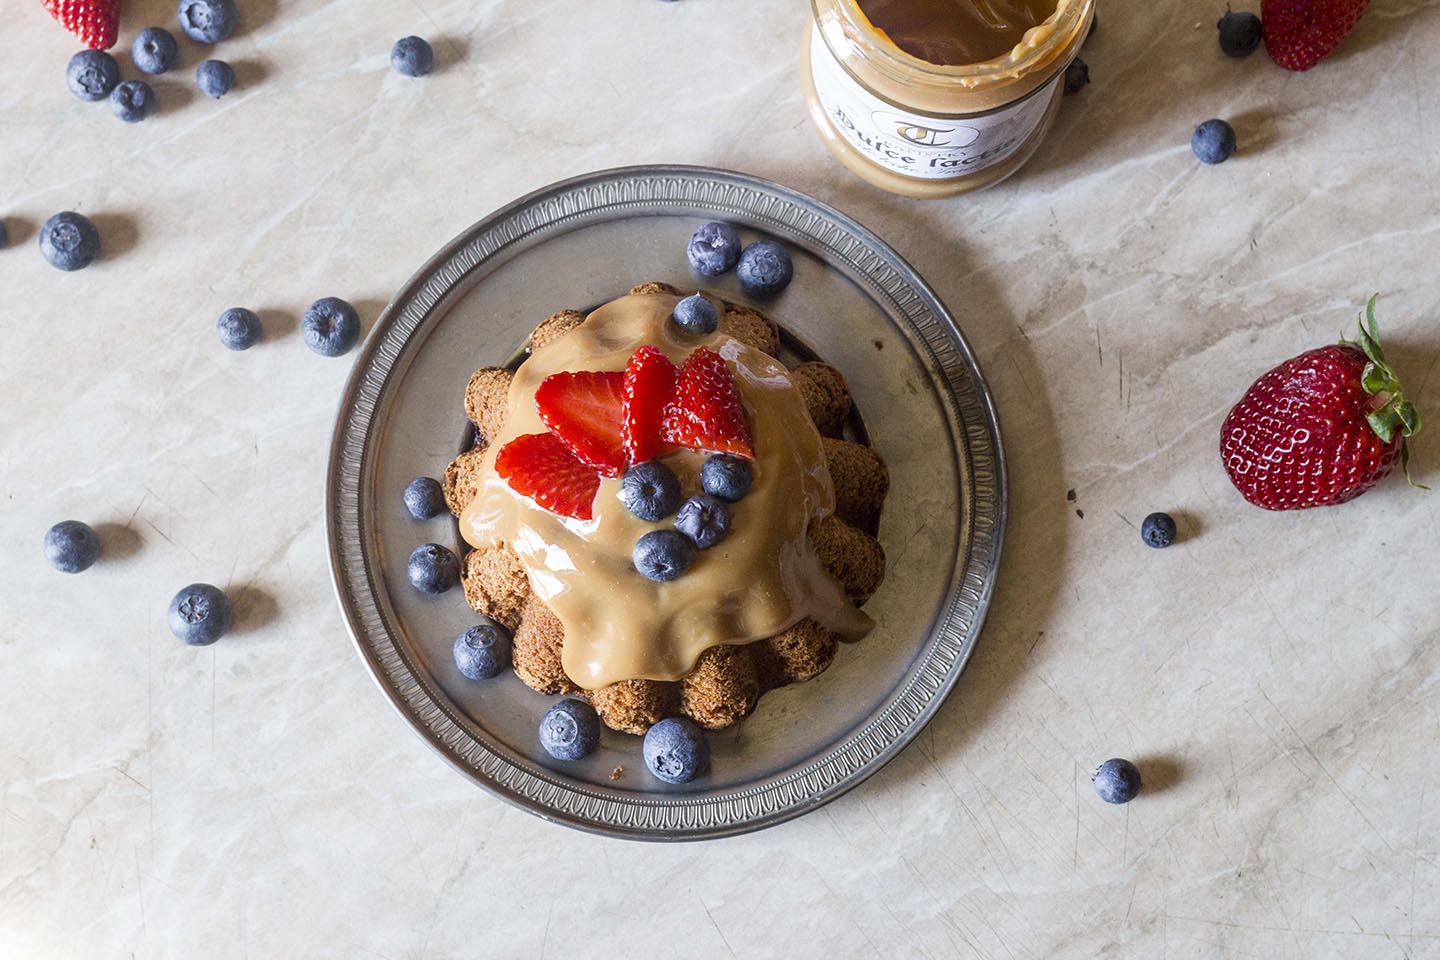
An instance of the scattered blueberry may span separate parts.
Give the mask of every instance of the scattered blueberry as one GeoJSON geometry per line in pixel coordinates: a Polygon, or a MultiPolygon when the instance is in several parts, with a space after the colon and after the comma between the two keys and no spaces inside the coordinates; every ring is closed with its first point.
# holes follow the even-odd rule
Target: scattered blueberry
{"type": "Polygon", "coordinates": [[[1223,52],[1229,57],[1240,58],[1248,56],[1260,45],[1263,37],[1262,21],[1252,12],[1237,12],[1228,10],[1217,23],[1219,44],[1223,52]]]}
{"type": "Polygon", "coordinates": [[[429,74],[433,66],[433,51],[431,45],[425,40],[417,36],[407,36],[394,43],[390,56],[392,66],[398,73],[410,77],[421,77],[429,74]]]}
{"type": "Polygon", "coordinates": [[[425,543],[411,553],[407,562],[407,576],[411,584],[419,591],[431,594],[442,594],[459,583],[459,562],[453,552],[441,545],[434,543],[425,543]]]}
{"type": "Polygon", "coordinates": [[[639,538],[633,550],[632,561],[637,571],[649,579],[659,582],[671,581],[683,574],[693,562],[694,548],[689,540],[673,530],[657,530],[647,533],[639,538]]]}
{"type": "Polygon", "coordinates": [[[212,644],[222,637],[230,627],[232,614],[230,601],[224,592],[211,584],[197,583],[185,587],[175,595],[170,604],[168,612],[168,625],[174,636],[189,645],[200,646],[212,644]]]}
{"type": "Polygon", "coordinates": [[[1177,528],[1174,519],[1166,513],[1157,512],[1146,516],[1142,523],[1141,530],[1141,536],[1145,543],[1153,548],[1166,548],[1176,540],[1177,528]]]}
{"type": "Polygon", "coordinates": [[[727,505],[712,495],[702,494],[690,498],[680,507],[673,525],[700,549],[708,549],[724,539],[730,530],[730,513],[727,505]]]}
{"type": "Polygon", "coordinates": [[[1139,771],[1133,763],[1124,759],[1115,758],[1105,761],[1091,779],[1098,795],[1104,802],[1112,804],[1124,804],[1135,798],[1141,790],[1142,785],[1139,771]]]}
{"type": "Polygon", "coordinates": [[[403,502],[412,517],[417,520],[429,520],[439,515],[447,509],[442,486],[438,481],[429,477],[418,477],[411,481],[406,487],[403,493],[403,502]]]}
{"type": "Polygon", "coordinates": [[[618,496],[627,509],[638,518],[648,521],[659,521],[675,512],[681,500],[681,488],[679,479],[671,469],[658,461],[651,460],[631,467],[624,474],[618,496]]]}
{"type": "Polygon", "coordinates": [[[593,752],[598,745],[600,734],[600,721],[593,707],[581,700],[574,698],[565,698],[554,704],[542,718],[539,728],[539,739],[542,746],[553,758],[566,761],[578,760],[593,752]]]}
{"type": "Polygon", "coordinates": [[[236,22],[236,8],[233,0],[180,0],[177,14],[180,27],[187,36],[200,43],[213,44],[226,39],[233,33],[236,22]]]}
{"type": "Polygon", "coordinates": [[[301,326],[304,341],[311,350],[319,354],[332,357],[343,355],[353,348],[359,338],[360,326],[359,316],[354,307],[344,300],[336,297],[325,297],[314,302],[304,313],[301,326]]]}
{"type": "Polygon", "coordinates": [[[646,766],[654,776],[667,783],[680,784],[689,782],[709,768],[710,752],[708,742],[703,731],[690,719],[671,717],[662,720],[649,728],[644,737],[642,750],[646,766]]]}
{"type": "Polygon", "coordinates": [[[776,241],[762,240],[751,244],[742,251],[736,267],[736,274],[743,290],[750,296],[767,297],[776,295],[790,283],[793,277],[793,264],[788,251],[776,241]]]}
{"type": "Polygon", "coordinates": [[[147,82],[135,80],[122,82],[112,91],[110,98],[112,113],[121,120],[127,123],[137,123],[146,119],[154,113],[156,106],[155,94],[147,82]]]}
{"type": "Polygon", "coordinates": [[[47,531],[44,540],[44,550],[46,558],[55,569],[65,573],[79,573],[89,568],[98,560],[101,547],[95,531],[84,522],[68,520],[56,524],[47,531]]]}
{"type": "Polygon", "coordinates": [[[60,270],[71,271],[82,269],[92,263],[100,251],[100,240],[98,232],[92,222],[86,217],[78,213],[67,211],[51,216],[40,229],[39,243],[42,254],[48,263],[60,270]]]}
{"type": "Polygon", "coordinates": [[[172,34],[160,27],[150,27],[141,31],[137,36],[132,46],[132,60],[137,68],[144,73],[155,75],[165,73],[174,66],[178,55],[178,46],[172,34]]]}
{"type": "Polygon", "coordinates": [[[511,635],[501,627],[488,623],[472,626],[457,637],[453,646],[453,657],[460,674],[472,680],[487,680],[499,675],[511,663],[511,635]]]}
{"type": "Polygon", "coordinates": [[[1066,68],[1064,79],[1064,93],[1069,94],[1076,94],[1090,82],[1088,64],[1082,59],[1076,56],[1066,68]]]}
{"type": "Polygon", "coordinates": [[[707,493],[724,501],[736,502],[744,498],[749,491],[753,480],[752,468],[746,459],[728,454],[716,454],[707,458],[701,467],[700,478],[702,489],[707,493]]]}
{"type": "Polygon", "coordinates": [[[692,334],[708,335],[718,328],[719,317],[717,309],[712,302],[697,292],[679,301],[673,310],[672,319],[679,327],[692,334]]]}
{"type": "Polygon", "coordinates": [[[253,311],[239,306],[225,310],[216,321],[217,332],[222,345],[231,350],[240,351],[248,349],[260,340],[262,332],[260,320],[253,311]]]}
{"type": "Polygon", "coordinates": [[[229,92],[235,85],[236,77],[232,68],[226,61],[211,59],[203,62],[196,68],[195,80],[200,90],[209,97],[219,99],[229,92]]]}
{"type": "Polygon", "coordinates": [[[94,102],[106,98],[119,82],[120,73],[118,64],[110,54],[103,51],[87,49],[75,54],[68,62],[66,74],[67,84],[71,92],[82,101],[94,102]]]}
{"type": "Polygon", "coordinates": [[[696,273],[709,277],[717,276],[731,269],[736,265],[741,253],[741,240],[732,226],[720,222],[704,223],[692,236],[687,247],[687,259],[696,273]]]}
{"type": "Polygon", "coordinates": [[[1191,148],[1196,157],[1206,164],[1218,164],[1223,162],[1233,154],[1237,147],[1235,132],[1229,123],[1220,119],[1212,119],[1204,122],[1195,129],[1191,141],[1191,148]]]}

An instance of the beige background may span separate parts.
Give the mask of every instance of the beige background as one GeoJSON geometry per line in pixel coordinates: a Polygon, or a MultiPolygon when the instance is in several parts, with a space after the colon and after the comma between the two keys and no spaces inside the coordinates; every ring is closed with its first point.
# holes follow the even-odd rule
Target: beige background
{"type": "MultiPolygon", "coordinates": [[[[1440,485],[1440,193],[1435,51],[1440,48],[1440,4],[1379,0],[1340,54],[1305,76],[1218,55],[1212,25],[1221,4],[1105,0],[1087,56],[1093,76],[1024,174],[980,197],[916,204],[876,193],[832,164],[804,117],[794,70],[808,14],[800,0],[243,1],[244,31],[219,51],[237,65],[242,87],[216,104],[191,89],[198,48],[184,42],[183,70],[157,81],[162,113],[134,128],[67,94],[62,73],[75,44],[30,0],[14,0],[0,31],[0,202],[14,245],[1,253],[0,444],[0,958],[699,956],[1053,958],[1128,957],[1440,957],[1440,791],[1436,785],[1440,498],[1391,483],[1343,509],[1270,516],[1241,502],[1215,454],[1220,419],[1248,383],[1273,362],[1336,337],[1376,289],[1391,349],[1434,434],[1419,445],[1419,477],[1440,485]],[[1013,512],[1002,582],[976,657],[936,721],[900,758],[853,794],[802,820],[745,839],[669,848],[602,840],[555,828],[489,797],[429,753],[378,693],[351,649],[328,585],[319,498],[333,407],[348,364],[306,352],[294,321],[315,296],[348,296],[371,323],[388,297],[435,248],[499,204],[554,179],[605,166],[662,160],[723,165],[784,181],[854,214],[911,259],[962,319],[996,394],[1010,455],[1013,512]],[[240,630],[215,647],[189,650],[168,636],[162,617],[172,591],[197,578],[227,585],[239,602],[240,630]],[[34,246],[39,222],[67,207],[92,215],[104,234],[105,260],[73,276],[48,268],[34,246]],[[75,579],[51,572],[38,549],[46,526],[72,515],[103,526],[108,562],[75,579]],[[1105,808],[1090,792],[1087,770],[1117,753],[1139,760],[1153,789],[1128,808],[1105,808]],[[1242,152],[1223,167],[1201,168],[1187,148],[1194,123],[1217,114],[1236,123],[1242,152]],[[268,341],[245,355],[218,348],[212,319],[234,303],[264,310],[268,341]],[[388,46],[409,31],[432,38],[442,67],[424,82],[390,73],[388,46]],[[1135,526],[1155,508],[1178,516],[1186,542],[1160,554],[1141,546],[1135,526]]],[[[147,23],[174,24],[172,0],[130,0],[122,45],[147,23]]]]}

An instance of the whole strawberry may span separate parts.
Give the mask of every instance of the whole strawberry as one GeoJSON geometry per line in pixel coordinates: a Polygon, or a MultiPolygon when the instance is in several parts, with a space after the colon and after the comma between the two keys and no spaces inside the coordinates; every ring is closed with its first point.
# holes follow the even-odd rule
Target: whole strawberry
{"type": "Polygon", "coordinates": [[[1292,71],[1305,71],[1316,65],[1333,51],[1366,11],[1369,0],[1261,0],[1261,17],[1266,51],[1277,65],[1292,71]]]}
{"type": "Polygon", "coordinates": [[[43,0],[46,10],[71,33],[91,49],[104,50],[114,45],[117,39],[120,13],[120,0],[43,0]]]}
{"type": "Polygon", "coordinates": [[[1356,342],[1346,341],[1306,352],[1283,363],[1261,376],[1230,412],[1221,429],[1220,452],[1231,481],[1249,503],[1271,510],[1303,509],[1347,502],[1380,482],[1406,454],[1405,441],[1421,428],[1417,410],[1404,396],[1395,373],[1386,362],[1379,341],[1372,296],[1356,342]]]}

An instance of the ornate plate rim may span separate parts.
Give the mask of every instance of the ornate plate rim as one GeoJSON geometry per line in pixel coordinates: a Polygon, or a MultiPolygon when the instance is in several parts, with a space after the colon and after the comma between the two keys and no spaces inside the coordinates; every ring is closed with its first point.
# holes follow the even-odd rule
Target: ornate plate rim
{"type": "Polygon", "coordinates": [[[733,171],[682,165],[616,167],[559,181],[519,198],[468,228],[420,267],[386,306],[357,357],[339,404],[327,471],[324,505],[332,583],[354,645],[385,697],[433,749],[482,787],[533,814],[586,831],[631,839],[674,841],[730,836],[769,827],[813,810],[857,786],[896,756],[928,723],[953,688],[975,647],[994,588],[1003,543],[1007,503],[1006,473],[998,420],[984,379],[960,327],[929,286],[903,258],[864,226],[826,204],[777,183],[733,171]],[[930,355],[924,359],[949,389],[943,404],[957,445],[968,452],[967,530],[961,538],[960,573],[913,668],[868,723],[832,748],[770,779],[713,795],[606,795],[511,756],[450,711],[417,675],[388,624],[377,594],[359,508],[371,428],[386,385],[410,337],[439,303],[475,269],[513,243],[567,221],[649,205],[710,211],[762,222],[767,230],[813,251],[902,316],[930,355]]]}

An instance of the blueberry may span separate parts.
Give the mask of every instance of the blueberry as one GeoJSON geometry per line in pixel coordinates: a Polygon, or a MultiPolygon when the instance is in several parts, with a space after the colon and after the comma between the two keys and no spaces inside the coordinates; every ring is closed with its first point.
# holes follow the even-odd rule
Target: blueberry
{"type": "Polygon", "coordinates": [[[707,549],[722,541],[730,530],[730,513],[727,505],[712,495],[702,494],[690,498],[680,507],[673,524],[676,529],[701,549],[707,549]]]}
{"type": "Polygon", "coordinates": [[[127,123],[137,123],[146,119],[154,113],[156,108],[155,94],[149,84],[143,81],[125,81],[116,86],[110,96],[112,113],[121,120],[127,123]]]}
{"type": "Polygon", "coordinates": [[[438,594],[446,592],[459,582],[459,562],[453,552],[441,545],[434,543],[425,543],[411,553],[407,562],[407,576],[412,586],[423,593],[438,594]]]}
{"type": "Polygon", "coordinates": [[[633,550],[632,561],[637,571],[649,579],[659,582],[671,581],[682,575],[690,566],[693,561],[694,547],[684,536],[672,530],[657,530],[648,533],[639,538],[633,550]]]}
{"type": "Polygon", "coordinates": [[[236,8],[233,0],[180,0],[177,14],[180,27],[187,36],[200,43],[213,44],[226,39],[233,33],[236,23],[236,8]]]}
{"type": "Polygon", "coordinates": [[[9,244],[9,240],[8,229],[3,218],[0,218],[0,249],[5,249],[9,244]]]}
{"type": "Polygon", "coordinates": [[[230,627],[232,614],[230,601],[224,592],[210,584],[196,583],[185,587],[175,595],[170,604],[168,612],[168,625],[175,637],[190,645],[199,646],[212,644],[222,637],[230,627]]]}
{"type": "Polygon", "coordinates": [[[1064,93],[1069,94],[1076,94],[1090,82],[1088,64],[1082,59],[1076,56],[1066,68],[1064,79],[1064,93]]]}
{"type": "Polygon", "coordinates": [[[434,518],[447,510],[442,485],[431,477],[418,477],[408,484],[403,493],[403,502],[412,517],[417,520],[426,520],[434,518]]]}
{"type": "Polygon", "coordinates": [[[1237,147],[1235,132],[1229,123],[1220,119],[1210,119],[1199,125],[1192,135],[1191,148],[1196,157],[1206,164],[1218,164],[1223,162],[1233,154],[1237,147]]]}
{"type": "Polygon", "coordinates": [[[473,680],[491,679],[500,674],[511,663],[511,635],[503,628],[489,622],[471,627],[457,637],[453,646],[453,657],[460,674],[473,680]]]}
{"type": "Polygon", "coordinates": [[[593,752],[598,745],[600,734],[600,721],[593,707],[581,700],[574,698],[566,698],[556,702],[546,713],[539,724],[539,739],[542,746],[553,758],[567,761],[580,759],[593,752]]]}
{"type": "Polygon", "coordinates": [[[646,766],[655,777],[667,783],[680,784],[689,782],[709,768],[710,752],[708,742],[703,731],[690,719],[671,717],[662,720],[649,728],[644,737],[642,750],[646,766]]]}
{"type": "Polygon", "coordinates": [[[753,480],[752,469],[749,462],[743,458],[727,454],[716,454],[707,458],[700,471],[701,488],[707,493],[724,501],[736,502],[744,498],[749,491],[753,480]]]}
{"type": "Polygon", "coordinates": [[[55,569],[65,573],[79,573],[89,568],[99,559],[101,547],[95,531],[85,523],[67,519],[49,528],[44,539],[44,550],[46,558],[55,569]]]}
{"type": "Polygon", "coordinates": [[[1124,759],[1115,758],[1105,761],[1091,779],[1098,795],[1104,802],[1112,804],[1122,804],[1134,799],[1139,794],[1142,786],[1140,772],[1133,763],[1124,759]]]}
{"type": "Polygon", "coordinates": [[[196,68],[195,77],[196,84],[203,93],[212,98],[217,99],[221,98],[233,88],[236,82],[236,77],[232,68],[226,61],[211,59],[203,62],[196,68]]]}
{"type": "Polygon", "coordinates": [[[145,74],[164,74],[174,66],[178,55],[178,46],[172,34],[160,27],[151,27],[143,30],[138,34],[132,46],[132,60],[137,68],[145,74]]]}
{"type": "Polygon", "coordinates": [[[687,258],[693,270],[700,275],[710,277],[717,276],[731,269],[736,265],[741,253],[741,240],[732,226],[720,222],[710,222],[702,225],[692,236],[687,247],[687,258]]]}
{"type": "Polygon", "coordinates": [[[681,497],[680,481],[672,470],[659,462],[651,460],[628,468],[622,479],[618,498],[633,515],[645,521],[659,521],[675,512],[681,497]]]}
{"type": "Polygon", "coordinates": [[[793,277],[793,265],[788,250],[774,241],[762,240],[751,244],[742,251],[736,267],[736,274],[742,288],[750,296],[767,297],[776,295],[790,283],[793,277]]]}
{"type": "Polygon", "coordinates": [[[1263,35],[1262,23],[1259,17],[1250,12],[1237,12],[1228,10],[1217,23],[1219,44],[1224,54],[1238,59],[1248,56],[1260,45],[1263,35]]]}
{"type": "Polygon", "coordinates": [[[87,49],[75,54],[68,62],[66,74],[67,84],[71,92],[82,101],[94,102],[106,98],[119,82],[120,73],[118,64],[110,54],[103,51],[87,49]]]}
{"type": "Polygon", "coordinates": [[[677,326],[690,333],[700,335],[712,334],[718,327],[719,317],[718,312],[713,303],[698,293],[681,299],[674,308],[671,319],[677,326]]]}
{"type": "Polygon", "coordinates": [[[1174,519],[1166,513],[1158,512],[1146,516],[1142,523],[1141,530],[1141,537],[1146,544],[1153,548],[1164,548],[1172,544],[1176,540],[1177,528],[1174,519]]]}
{"type": "Polygon", "coordinates": [[[221,343],[230,350],[239,351],[248,349],[260,340],[262,332],[259,318],[253,311],[239,306],[225,310],[216,321],[216,327],[221,343]]]}
{"type": "Polygon", "coordinates": [[[433,66],[433,51],[431,45],[425,40],[417,36],[407,36],[397,41],[392,48],[390,58],[393,69],[400,74],[410,77],[421,77],[429,74],[433,66]]]}
{"type": "Polygon", "coordinates": [[[331,357],[343,355],[353,348],[359,339],[360,325],[359,317],[354,307],[344,300],[336,297],[326,297],[313,302],[304,313],[301,326],[304,341],[309,348],[319,354],[331,357]]]}
{"type": "Polygon", "coordinates": [[[48,219],[40,230],[39,243],[42,254],[48,263],[58,269],[66,271],[81,270],[92,262],[100,252],[100,238],[94,224],[86,217],[78,213],[68,211],[56,214],[48,219]]]}

